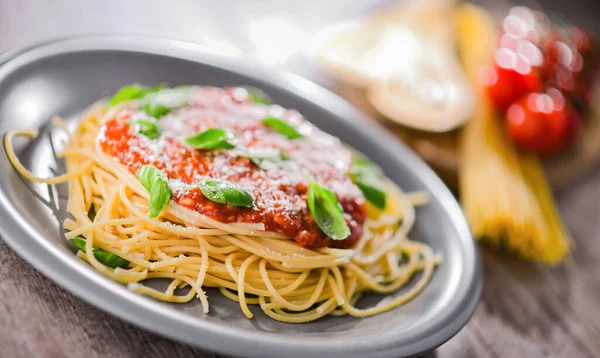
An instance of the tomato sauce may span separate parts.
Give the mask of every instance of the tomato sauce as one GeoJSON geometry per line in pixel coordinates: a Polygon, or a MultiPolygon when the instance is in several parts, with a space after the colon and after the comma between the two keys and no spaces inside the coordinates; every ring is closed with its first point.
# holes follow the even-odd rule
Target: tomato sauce
{"type": "Polygon", "coordinates": [[[313,248],[325,247],[348,248],[353,246],[361,235],[366,213],[365,199],[359,189],[352,183],[347,174],[351,161],[351,156],[338,139],[323,132],[307,121],[298,112],[275,105],[263,105],[250,102],[246,91],[240,88],[193,87],[187,104],[170,112],[159,120],[161,135],[155,139],[150,139],[139,133],[135,124],[138,120],[151,118],[141,109],[123,109],[103,123],[98,138],[98,144],[103,152],[113,157],[135,174],[142,165],[152,164],[166,174],[176,203],[223,223],[263,223],[266,229],[289,236],[304,247],[313,248]],[[326,236],[319,228],[307,207],[306,195],[309,176],[335,193],[344,211],[344,215],[352,234],[344,240],[336,241],[326,236]],[[238,207],[214,202],[206,198],[196,186],[204,178],[231,182],[249,192],[254,200],[254,208],[238,207]],[[184,139],[208,128],[227,129],[236,135],[236,149],[199,151],[184,143],[184,139]],[[260,167],[237,154],[236,150],[274,150],[284,152],[287,158],[281,165],[260,167]],[[274,116],[291,124],[303,134],[302,138],[291,140],[282,134],[261,124],[264,116],[274,116]]]}

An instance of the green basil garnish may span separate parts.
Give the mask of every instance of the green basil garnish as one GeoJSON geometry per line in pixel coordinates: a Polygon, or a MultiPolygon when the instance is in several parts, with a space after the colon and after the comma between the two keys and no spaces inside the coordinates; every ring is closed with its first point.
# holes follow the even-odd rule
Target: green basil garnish
{"type": "Polygon", "coordinates": [[[264,125],[284,135],[289,139],[298,139],[304,136],[294,127],[288,123],[278,118],[268,116],[263,119],[262,122],[264,125]]]}
{"type": "Polygon", "coordinates": [[[110,101],[110,105],[113,106],[121,102],[129,100],[140,99],[151,93],[156,92],[162,89],[162,86],[155,87],[151,87],[143,86],[139,84],[131,84],[123,87],[116,92],[113,96],[110,101]]]}
{"type": "Polygon", "coordinates": [[[269,169],[268,163],[277,163],[283,160],[287,159],[287,155],[280,150],[272,148],[266,148],[262,149],[250,149],[243,151],[236,151],[236,154],[241,157],[249,159],[253,163],[259,167],[265,169],[269,169]]]}
{"type": "Polygon", "coordinates": [[[248,99],[252,102],[258,104],[268,105],[272,103],[271,99],[266,93],[259,89],[254,87],[247,86],[242,88],[246,89],[248,95],[248,99]]]}
{"type": "Polygon", "coordinates": [[[157,217],[160,213],[168,204],[171,198],[172,192],[163,174],[158,169],[151,165],[144,165],[138,170],[137,175],[142,185],[150,193],[149,208],[149,216],[152,218],[157,217]]]}
{"type": "Polygon", "coordinates": [[[186,138],[185,141],[187,144],[195,148],[206,150],[219,149],[229,149],[235,147],[235,144],[233,142],[235,138],[234,134],[226,130],[218,128],[212,128],[205,131],[197,133],[193,136],[186,138]]]}
{"type": "MultiPolygon", "coordinates": [[[[139,133],[140,133],[151,139],[155,139],[159,137],[160,135],[160,130],[156,122],[152,120],[138,120],[137,123],[139,125],[139,133]]],[[[135,121],[128,121],[126,124],[130,126],[136,124],[136,123],[135,121]]]]}
{"type": "MultiPolygon", "coordinates": [[[[127,268],[131,262],[118,256],[112,253],[106,252],[102,250],[97,246],[93,246],[93,252],[96,259],[101,263],[105,265],[114,269],[118,267],[121,268],[127,268]]],[[[80,250],[85,253],[86,251],[86,240],[80,237],[76,237],[71,240],[77,247],[80,250]]]]}
{"type": "Polygon", "coordinates": [[[150,191],[153,182],[156,177],[162,177],[162,173],[155,167],[151,165],[144,165],[138,170],[137,175],[139,180],[143,187],[150,191]]]}
{"type": "Polygon", "coordinates": [[[149,115],[156,118],[160,118],[166,115],[172,110],[177,109],[188,104],[191,96],[192,90],[192,86],[180,86],[173,88],[165,88],[148,95],[149,96],[144,97],[143,104],[144,111],[149,115]]]}
{"type": "Polygon", "coordinates": [[[144,111],[150,116],[158,119],[164,116],[170,112],[171,108],[160,104],[150,103],[146,103],[143,107],[144,111]]]}
{"type": "Polygon", "coordinates": [[[363,158],[359,158],[354,161],[349,174],[351,178],[361,191],[367,200],[376,207],[382,210],[386,208],[387,200],[385,189],[384,175],[381,169],[373,163],[363,158]]]}
{"type": "Polygon", "coordinates": [[[336,195],[331,191],[322,187],[316,182],[310,179],[307,194],[307,200],[309,209],[319,227],[326,235],[334,240],[344,240],[351,234],[350,230],[343,215],[343,210],[337,199],[336,195]]]}
{"type": "Polygon", "coordinates": [[[253,207],[253,198],[245,189],[240,188],[229,182],[208,179],[206,180],[202,180],[198,185],[204,196],[208,199],[217,203],[226,204],[233,206],[253,207]]]}

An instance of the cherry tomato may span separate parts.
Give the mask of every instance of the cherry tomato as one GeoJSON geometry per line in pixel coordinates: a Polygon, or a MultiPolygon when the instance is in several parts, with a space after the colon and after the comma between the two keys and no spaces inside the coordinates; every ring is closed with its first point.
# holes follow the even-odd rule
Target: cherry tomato
{"type": "Polygon", "coordinates": [[[569,33],[572,48],[579,53],[582,63],[581,69],[577,74],[575,91],[573,91],[577,99],[583,103],[583,105],[587,107],[591,98],[592,91],[598,71],[598,58],[596,40],[593,34],[586,30],[579,28],[572,28],[569,33]]]}
{"type": "Polygon", "coordinates": [[[598,67],[598,61],[596,39],[592,33],[584,29],[575,27],[575,28],[570,29],[570,39],[572,43],[572,47],[580,53],[584,61],[584,65],[583,72],[587,78],[591,78],[595,77],[598,67]]]}
{"type": "Polygon", "coordinates": [[[520,6],[516,6],[511,8],[508,15],[504,19],[502,23],[502,32],[505,34],[511,34],[518,38],[528,40],[536,44],[540,39],[540,28],[543,22],[544,21],[540,21],[541,14],[533,11],[526,7],[520,6]]]}
{"type": "Polygon", "coordinates": [[[529,93],[510,106],[506,114],[506,124],[508,133],[518,146],[524,149],[543,154],[551,154],[562,148],[570,142],[574,136],[579,124],[579,119],[577,113],[573,111],[561,92],[554,88],[550,88],[546,93],[529,93]]]}
{"type": "Polygon", "coordinates": [[[560,147],[571,144],[581,126],[581,119],[579,114],[573,107],[566,97],[564,97],[563,93],[555,88],[550,87],[545,93],[552,99],[554,108],[553,114],[552,118],[556,121],[554,124],[563,128],[562,144],[560,142],[558,147],[560,147]]]}
{"type": "Polygon", "coordinates": [[[556,41],[547,47],[543,72],[547,85],[558,88],[564,95],[570,99],[575,106],[580,112],[584,112],[589,105],[593,80],[590,76],[595,70],[586,61],[580,52],[576,49],[572,47],[575,43],[565,40],[556,41]]]}
{"type": "Polygon", "coordinates": [[[512,34],[505,34],[501,36],[499,43],[499,48],[507,49],[515,53],[523,56],[529,63],[533,67],[538,67],[542,66],[544,58],[543,54],[539,47],[529,40],[520,38],[512,34]]]}
{"type": "Polygon", "coordinates": [[[499,48],[496,52],[494,58],[494,65],[485,71],[483,77],[483,81],[492,102],[497,109],[504,110],[512,103],[527,93],[538,90],[541,86],[541,82],[539,76],[539,68],[532,66],[531,61],[524,55],[507,48],[499,48]]]}
{"type": "Polygon", "coordinates": [[[554,153],[572,142],[581,125],[580,115],[588,108],[596,75],[600,70],[595,39],[591,33],[580,28],[557,27],[542,13],[519,6],[511,9],[502,23],[499,47],[494,56],[494,63],[484,71],[483,80],[489,97],[496,108],[501,111],[505,111],[507,132],[519,147],[542,154],[554,153]],[[548,88],[544,93],[541,88],[548,88]]]}

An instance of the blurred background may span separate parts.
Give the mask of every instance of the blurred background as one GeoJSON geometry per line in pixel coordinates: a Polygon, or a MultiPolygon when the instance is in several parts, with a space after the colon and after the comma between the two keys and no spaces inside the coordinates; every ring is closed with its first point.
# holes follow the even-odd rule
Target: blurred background
{"type": "MultiPolygon", "coordinates": [[[[600,308],[597,297],[600,290],[600,251],[595,243],[600,232],[600,166],[600,127],[597,114],[597,36],[600,32],[600,2],[595,0],[545,1],[475,1],[458,10],[457,0],[400,1],[336,0],[324,1],[187,1],[130,0],[86,1],[0,0],[0,53],[57,38],[99,34],[139,34],[200,43],[219,51],[247,56],[310,79],[340,94],[407,142],[440,174],[462,203],[475,235],[482,241],[485,271],[485,286],[482,302],[470,323],[457,336],[430,355],[442,357],[594,357],[600,352],[600,308]],[[484,80],[488,69],[494,80],[484,80]],[[412,59],[406,52],[422,54],[412,59]]],[[[88,352],[93,356],[216,356],[158,337],[117,320],[75,298],[41,276],[0,243],[0,315],[10,329],[0,334],[0,343],[8,356],[62,356],[65,351],[88,352]],[[56,327],[61,333],[47,334],[56,327]]]]}
{"type": "MultiPolygon", "coordinates": [[[[409,2],[411,0],[367,0],[295,1],[261,0],[257,1],[232,0],[224,2],[185,0],[179,0],[173,5],[160,0],[104,1],[100,4],[70,0],[57,2],[37,0],[12,1],[2,0],[0,4],[0,51],[31,44],[50,39],[89,34],[137,34],[150,35],[201,43],[226,51],[237,51],[269,61],[317,81],[326,81],[316,75],[303,54],[310,46],[311,35],[339,22],[357,19],[375,11],[409,2]]],[[[572,0],[510,1],[479,0],[474,2],[498,12],[498,17],[512,5],[521,4],[535,8],[542,6],[546,12],[560,16],[595,32],[600,32],[600,24],[596,18],[600,12],[600,3],[594,0],[572,0]]]]}

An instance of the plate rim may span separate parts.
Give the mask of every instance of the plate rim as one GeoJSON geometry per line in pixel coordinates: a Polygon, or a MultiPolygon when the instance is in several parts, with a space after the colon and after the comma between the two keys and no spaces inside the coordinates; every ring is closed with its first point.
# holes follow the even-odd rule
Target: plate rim
{"type": "MultiPolygon", "coordinates": [[[[452,311],[448,311],[441,321],[447,323],[431,332],[416,332],[420,337],[400,346],[362,347],[352,343],[332,344],[314,337],[291,337],[258,330],[249,335],[246,329],[227,326],[218,322],[195,319],[166,305],[156,305],[156,301],[131,292],[127,295],[122,292],[121,285],[78,263],[64,258],[67,254],[56,247],[26,223],[0,187],[0,235],[9,246],[44,275],[73,294],[112,315],[155,333],[198,347],[223,353],[240,355],[305,356],[309,354],[340,356],[356,355],[364,357],[388,355],[406,356],[424,353],[437,347],[451,338],[465,325],[473,314],[480,298],[483,284],[480,255],[458,203],[441,180],[410,148],[396,140],[377,123],[361,113],[344,99],[311,81],[289,72],[274,69],[242,55],[219,52],[201,44],[142,35],[90,35],[62,38],[11,50],[0,55],[0,79],[10,72],[10,65],[18,67],[24,63],[52,55],[80,52],[108,50],[151,54],[183,59],[205,64],[265,81],[272,85],[294,93],[337,115],[350,114],[364,129],[368,123],[375,124],[367,130],[401,151],[423,182],[429,186],[458,232],[457,246],[460,242],[463,255],[468,264],[463,264],[466,278],[462,278],[462,295],[452,311]],[[234,340],[237,344],[227,344],[228,340],[234,340]]],[[[5,150],[2,144],[3,158],[5,150]]]]}

